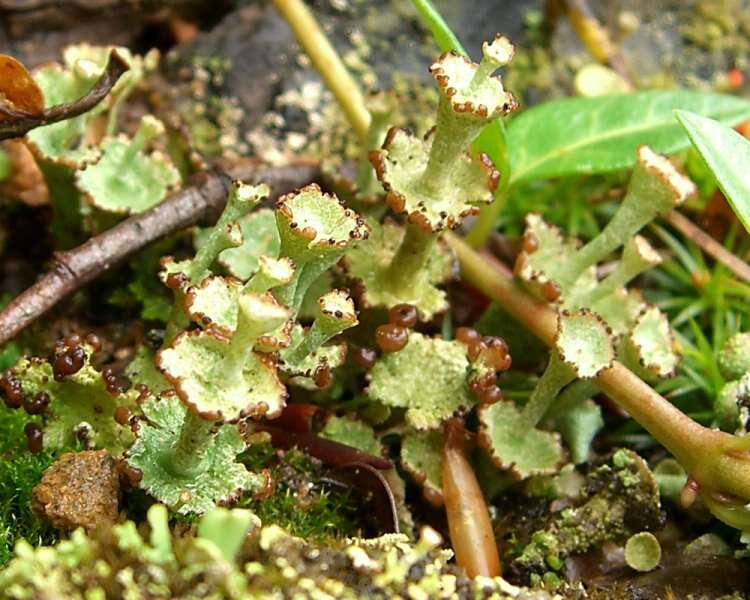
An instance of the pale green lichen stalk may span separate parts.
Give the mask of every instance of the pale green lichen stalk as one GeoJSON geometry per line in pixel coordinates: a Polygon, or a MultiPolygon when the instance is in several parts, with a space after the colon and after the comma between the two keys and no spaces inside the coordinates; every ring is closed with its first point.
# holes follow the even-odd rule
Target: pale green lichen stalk
{"type": "Polygon", "coordinates": [[[446,53],[432,65],[431,72],[441,92],[435,131],[423,140],[397,127],[390,130],[380,150],[371,152],[371,159],[379,179],[387,193],[386,200],[392,210],[407,217],[405,232],[385,261],[373,263],[372,255],[379,250],[374,244],[367,244],[359,254],[351,254],[347,260],[349,274],[362,282],[365,288],[363,301],[366,305],[387,307],[404,302],[416,305],[425,319],[446,309],[445,296],[434,287],[443,281],[426,267],[437,251],[437,233],[448,227],[456,227],[465,216],[476,213],[480,204],[491,202],[500,175],[486,156],[472,157],[467,151],[485,124],[515,109],[515,99],[505,91],[499,78],[493,76],[494,71],[509,62],[512,56],[512,45],[504,38],[499,37],[483,46],[484,57],[479,65],[453,53],[446,53]]]}
{"type": "Polygon", "coordinates": [[[511,403],[501,401],[488,406],[480,406],[480,442],[488,451],[494,462],[503,469],[509,469],[518,480],[533,475],[554,473],[562,462],[563,456],[558,434],[537,429],[537,425],[550,410],[561,389],[577,378],[592,379],[611,365],[615,355],[611,336],[605,325],[596,315],[583,311],[574,314],[565,313],[559,316],[555,346],[546,369],[534,389],[529,399],[520,411],[511,403]]]}
{"type": "Polygon", "coordinates": [[[307,290],[321,275],[337,262],[356,241],[367,239],[370,229],[355,212],[347,208],[334,196],[322,193],[318,185],[312,184],[294,193],[288,194],[279,199],[276,206],[276,218],[280,239],[280,255],[291,260],[295,269],[292,279],[287,283],[275,289],[274,294],[279,301],[289,307],[294,315],[298,313],[307,290]]]}

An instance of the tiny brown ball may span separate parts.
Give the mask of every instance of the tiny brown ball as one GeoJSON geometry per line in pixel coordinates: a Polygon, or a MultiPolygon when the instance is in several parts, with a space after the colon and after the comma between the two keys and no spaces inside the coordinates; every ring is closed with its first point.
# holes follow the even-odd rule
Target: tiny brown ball
{"type": "Polygon", "coordinates": [[[405,303],[401,303],[392,307],[388,312],[389,323],[394,324],[409,329],[413,328],[416,324],[418,319],[418,312],[415,306],[405,303]]]}
{"type": "Polygon", "coordinates": [[[382,351],[387,353],[400,351],[405,347],[408,342],[409,336],[408,329],[392,323],[378,326],[375,336],[377,345],[382,351]]]}
{"type": "Polygon", "coordinates": [[[32,453],[36,454],[42,451],[43,447],[43,432],[40,426],[35,423],[27,423],[24,430],[27,440],[28,448],[32,453]]]}

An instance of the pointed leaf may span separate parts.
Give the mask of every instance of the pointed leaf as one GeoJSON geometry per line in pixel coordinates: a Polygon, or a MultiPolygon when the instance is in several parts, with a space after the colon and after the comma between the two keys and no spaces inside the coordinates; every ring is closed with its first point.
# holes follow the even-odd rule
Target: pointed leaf
{"type": "Polygon", "coordinates": [[[651,91],[591,98],[581,97],[551,101],[525,111],[511,122],[508,131],[509,147],[514,149],[511,156],[511,175],[513,184],[536,179],[587,173],[601,173],[630,168],[634,165],[636,148],[644,143],[661,153],[673,153],[686,147],[690,141],[674,119],[673,109],[683,109],[713,117],[731,126],[750,117],[750,102],[733,96],[679,90],[675,91],[651,91]]]}
{"type": "Polygon", "coordinates": [[[687,132],[692,142],[715,176],[719,186],[745,228],[750,232],[750,142],[740,134],[715,120],[703,117],[684,110],[678,110],[674,113],[687,132]]]}

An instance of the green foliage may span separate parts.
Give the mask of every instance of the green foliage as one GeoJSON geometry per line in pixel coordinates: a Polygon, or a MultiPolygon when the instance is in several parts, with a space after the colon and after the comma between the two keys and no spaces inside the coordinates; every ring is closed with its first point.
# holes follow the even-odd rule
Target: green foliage
{"type": "Polygon", "coordinates": [[[42,359],[22,359],[12,370],[13,376],[20,382],[25,397],[32,398],[41,393],[47,394],[50,400],[44,432],[44,448],[55,449],[66,448],[75,445],[80,427],[87,429],[85,437],[90,447],[103,448],[116,455],[122,453],[132,442],[134,437],[128,425],[120,425],[114,418],[115,410],[119,407],[135,410],[138,393],[134,390],[126,392],[111,392],[103,375],[90,363],[92,352],[91,347],[81,346],[84,352],[84,363],[78,371],[58,381],[54,377],[52,364],[42,359]]]}
{"type": "Polygon", "coordinates": [[[640,572],[647,572],[656,568],[661,560],[661,547],[656,537],[651,532],[640,532],[628,538],[625,547],[625,562],[633,569],[640,572]]]}
{"type": "Polygon", "coordinates": [[[438,313],[444,312],[448,306],[445,292],[437,287],[449,280],[454,270],[454,260],[450,253],[440,244],[433,245],[419,276],[408,280],[408,284],[395,288],[393,273],[390,267],[394,262],[407,233],[403,228],[390,221],[381,224],[370,220],[371,234],[367,241],[353,248],[345,258],[348,274],[363,285],[362,301],[365,307],[388,307],[404,302],[410,303],[418,307],[424,320],[438,313]]]}
{"type": "Polygon", "coordinates": [[[420,430],[437,428],[446,419],[461,409],[469,409],[476,401],[469,391],[470,364],[466,354],[466,347],[458,342],[431,338],[418,333],[411,333],[407,345],[399,352],[384,355],[368,374],[369,384],[367,391],[369,397],[387,406],[402,407],[406,409],[405,420],[413,427],[420,430]]]}
{"type": "MultiPolygon", "coordinates": [[[[715,176],[719,186],[738,217],[748,231],[750,231],[750,183],[748,183],[747,174],[750,170],[750,142],[741,135],[725,125],[714,120],[685,110],[676,110],[675,114],[689,136],[693,144],[715,176]]],[[[732,125],[736,122],[732,120],[726,124],[732,125]]]]}
{"type": "MultiPolygon", "coordinates": [[[[355,534],[361,522],[361,516],[355,497],[350,491],[320,485],[320,470],[307,455],[296,449],[289,451],[278,457],[270,443],[253,443],[242,457],[248,467],[257,472],[264,471],[273,482],[274,488],[270,496],[245,494],[239,499],[238,506],[247,507],[260,517],[264,524],[282,527],[292,535],[313,542],[330,543],[333,538],[349,537],[355,534]]],[[[331,435],[336,428],[334,424],[326,437],[343,441],[331,435]]],[[[342,419],[342,424],[350,425],[354,421],[342,419]]],[[[368,432],[363,431],[365,438],[368,432]]]]}
{"type": "Polygon", "coordinates": [[[99,146],[101,157],[92,165],[76,172],[76,182],[78,187],[93,206],[111,213],[129,214],[141,212],[160,202],[171,188],[175,187],[180,181],[179,173],[166,157],[157,153],[147,154],[143,152],[144,147],[157,137],[164,135],[165,131],[164,124],[148,115],[142,118],[140,126],[132,140],[125,136],[105,138],[99,146]]]}
{"type": "Polygon", "coordinates": [[[402,439],[401,454],[401,463],[403,467],[412,477],[415,481],[423,487],[425,497],[434,504],[442,503],[443,499],[442,482],[443,458],[443,434],[439,431],[433,431],[423,432],[411,430],[405,433],[402,439]]]}
{"type": "Polygon", "coordinates": [[[645,144],[662,153],[673,153],[686,147],[690,141],[674,119],[673,112],[677,108],[716,118],[729,125],[736,124],[750,117],[750,103],[742,99],[724,95],[681,90],[677,91],[649,91],[602,97],[580,97],[549,101],[527,110],[513,120],[508,130],[508,144],[511,149],[511,185],[525,181],[581,173],[600,173],[633,167],[636,148],[645,144]]]}
{"type": "Polygon", "coordinates": [[[186,444],[179,444],[184,434],[187,408],[175,397],[171,395],[147,400],[140,405],[145,419],[139,422],[137,440],[127,453],[127,462],[143,474],[139,486],[179,514],[202,513],[212,508],[220,501],[228,501],[237,497],[241,490],[258,488],[261,484],[260,477],[247,471],[243,465],[234,461],[236,457],[246,446],[234,425],[224,425],[216,433],[209,435],[208,431],[198,431],[200,447],[186,448],[186,444]]]}
{"type": "MultiPolygon", "coordinates": [[[[485,126],[472,146],[474,152],[487,154],[501,174],[501,180],[498,190],[504,190],[510,178],[507,137],[505,126],[501,120],[496,120],[485,126]]],[[[424,23],[430,31],[441,51],[454,51],[465,56],[469,56],[457,37],[436,9],[430,0],[412,0],[412,3],[417,10],[424,23]]]]}
{"type": "Polygon", "coordinates": [[[2,434],[0,441],[0,564],[4,564],[10,559],[13,546],[19,538],[24,538],[35,544],[47,544],[55,542],[58,536],[53,528],[33,512],[31,506],[31,494],[33,487],[38,484],[44,471],[64,452],[75,450],[74,446],[46,449],[36,455],[28,451],[24,427],[31,420],[25,412],[8,409],[3,404],[0,408],[0,430],[2,434]]]}
{"type": "MultiPolygon", "coordinates": [[[[221,252],[218,256],[218,262],[226,269],[229,274],[242,280],[246,280],[255,273],[258,268],[258,261],[261,256],[278,257],[280,242],[274,212],[269,209],[261,209],[246,215],[238,220],[242,235],[242,244],[235,248],[229,248],[221,252]]],[[[194,241],[197,250],[205,244],[212,228],[204,228],[196,230],[194,241]]]]}
{"type": "Polygon", "coordinates": [[[533,475],[553,474],[563,462],[563,454],[559,439],[559,434],[535,429],[511,403],[498,402],[490,405],[485,405],[479,408],[480,429],[479,434],[479,441],[488,452],[496,466],[502,469],[509,470],[516,479],[523,479],[533,475]]]}
{"type": "Polygon", "coordinates": [[[12,175],[12,163],[10,158],[8,154],[5,150],[0,150],[0,182],[2,182],[12,175]]]}

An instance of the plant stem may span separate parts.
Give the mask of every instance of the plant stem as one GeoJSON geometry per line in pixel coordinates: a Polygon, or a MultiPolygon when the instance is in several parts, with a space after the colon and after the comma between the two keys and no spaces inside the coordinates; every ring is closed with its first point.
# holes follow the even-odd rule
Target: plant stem
{"type": "Polygon", "coordinates": [[[463,156],[471,142],[475,139],[481,129],[481,125],[472,124],[470,120],[457,116],[448,100],[441,96],[438,108],[436,128],[430,151],[428,163],[423,173],[420,177],[420,185],[424,186],[434,194],[443,191],[453,172],[454,165],[463,156]]]}
{"type": "Polygon", "coordinates": [[[522,416],[530,428],[535,427],[548,411],[561,389],[575,378],[575,374],[558,356],[554,349],[550,354],[549,362],[543,374],[537,383],[529,399],[522,409],[522,416]]]}
{"type": "Polygon", "coordinates": [[[168,467],[175,475],[188,476],[194,473],[198,468],[205,450],[210,446],[213,440],[212,428],[214,424],[198,417],[192,411],[187,410],[178,438],[170,453],[168,467]]]}
{"type": "Polygon", "coordinates": [[[558,418],[577,407],[590,398],[596,395],[600,391],[596,383],[590,380],[578,379],[572,383],[562,391],[546,416],[551,419],[558,418]]]}
{"type": "Polygon", "coordinates": [[[393,257],[385,275],[385,285],[398,292],[414,287],[414,281],[422,277],[428,259],[433,251],[437,240],[437,235],[426,233],[413,224],[407,224],[405,233],[397,252],[393,257]]]}
{"type": "Polygon", "coordinates": [[[341,61],[337,53],[302,0],[273,0],[276,7],[287,22],[306,53],[343,110],[361,142],[366,143],[371,117],[365,107],[364,100],[357,84],[341,61]]]}

